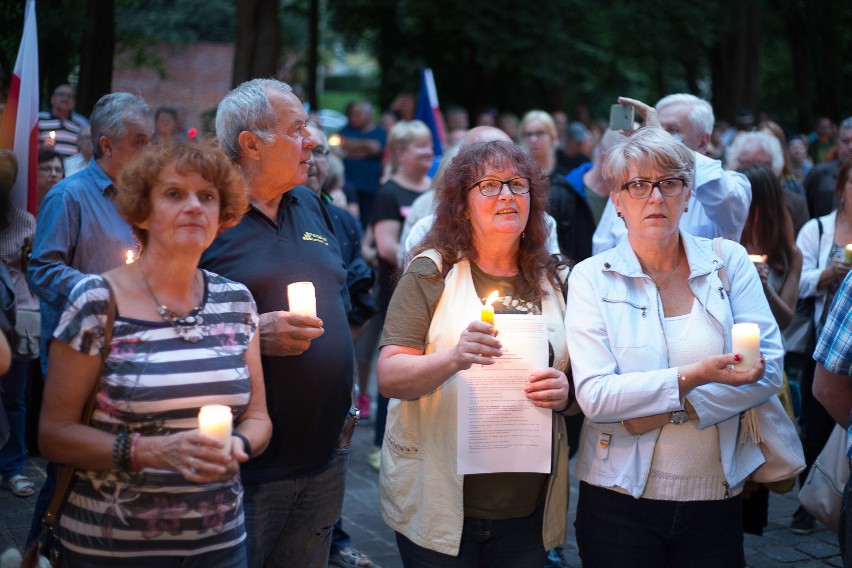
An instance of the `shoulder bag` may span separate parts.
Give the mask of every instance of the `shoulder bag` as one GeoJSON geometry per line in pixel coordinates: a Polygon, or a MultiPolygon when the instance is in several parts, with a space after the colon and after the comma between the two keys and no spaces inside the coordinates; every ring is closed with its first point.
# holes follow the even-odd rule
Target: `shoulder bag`
{"type": "MultiPolygon", "coordinates": [[[[775,492],[785,492],[791,490],[795,484],[795,476],[805,469],[805,460],[800,439],[794,424],[783,407],[777,393],[764,402],[741,413],[740,428],[740,444],[750,442],[759,444],[766,461],[752,473],[751,480],[761,483],[789,482],[783,487],[772,487],[775,492]]],[[[726,269],[723,265],[719,272],[719,276],[729,297],[731,288],[726,269]]],[[[713,239],[713,249],[717,256],[722,259],[720,237],[713,239]]]]}
{"type": "Polygon", "coordinates": [[[843,492],[850,475],[850,461],[846,453],[846,446],[847,430],[840,425],[836,425],[824,447],[811,467],[806,480],[799,492],[798,499],[802,506],[818,520],[832,531],[836,532],[840,521],[843,492]]]}
{"type": "MultiPolygon", "coordinates": [[[[44,565],[44,558],[54,568],[60,567],[60,544],[57,532],[58,522],[61,508],[68,496],[76,470],[73,466],[61,465],[57,467],[56,482],[56,489],[49,506],[42,519],[41,529],[37,539],[29,544],[24,554],[21,568],[38,568],[44,565]]],[[[114,292],[108,280],[104,277],[104,282],[109,292],[109,298],[107,310],[107,318],[104,330],[104,346],[102,351],[100,367],[95,385],[87,400],[86,405],[81,416],[81,423],[90,424],[93,415],[97,396],[111,342],[116,312],[116,304],[114,292]]]]}

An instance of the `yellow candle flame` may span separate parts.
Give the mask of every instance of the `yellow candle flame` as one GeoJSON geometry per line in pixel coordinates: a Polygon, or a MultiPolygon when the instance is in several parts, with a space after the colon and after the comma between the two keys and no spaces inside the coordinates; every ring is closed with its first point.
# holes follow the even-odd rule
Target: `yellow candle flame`
{"type": "Polygon", "coordinates": [[[328,138],[328,142],[329,146],[340,146],[342,142],[342,137],[338,134],[331,134],[328,138]]]}
{"type": "Polygon", "coordinates": [[[763,254],[749,254],[748,256],[751,261],[757,263],[766,263],[767,257],[767,255],[763,254]]]}
{"type": "Polygon", "coordinates": [[[487,297],[485,304],[487,305],[491,305],[495,302],[499,295],[499,291],[495,290],[487,297]]]}
{"type": "Polygon", "coordinates": [[[481,312],[481,320],[485,322],[494,325],[494,309],[493,304],[496,300],[498,296],[498,291],[495,290],[488,296],[484,305],[481,312]]]}
{"type": "Polygon", "coordinates": [[[130,264],[134,262],[135,258],[134,259],[134,254],[132,250],[128,250],[126,254],[126,264],[130,264]]]}
{"type": "Polygon", "coordinates": [[[49,137],[53,140],[55,140],[56,136],[56,135],[55,131],[50,131],[49,133],[49,137]]]}

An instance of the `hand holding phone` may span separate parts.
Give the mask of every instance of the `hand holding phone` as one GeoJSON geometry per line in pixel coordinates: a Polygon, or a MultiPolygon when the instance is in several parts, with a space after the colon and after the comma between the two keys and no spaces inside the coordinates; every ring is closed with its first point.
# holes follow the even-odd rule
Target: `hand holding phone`
{"type": "Polygon", "coordinates": [[[634,110],[631,105],[623,104],[613,104],[610,110],[609,129],[614,131],[627,130],[633,130],[634,116],[634,110]]]}

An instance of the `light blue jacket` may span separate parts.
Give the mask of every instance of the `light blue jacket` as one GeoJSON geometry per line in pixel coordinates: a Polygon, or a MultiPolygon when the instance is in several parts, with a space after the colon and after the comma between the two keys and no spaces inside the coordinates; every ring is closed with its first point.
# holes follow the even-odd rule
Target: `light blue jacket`
{"type": "MultiPolygon", "coordinates": [[[[643,494],[660,428],[638,436],[629,435],[619,421],[683,409],[678,387],[677,368],[670,366],[664,331],[662,302],[653,281],[644,273],[627,239],[622,239],[616,247],[579,263],[571,273],[566,313],[566,334],[572,366],[576,395],[586,416],[576,468],[577,479],[602,487],[620,486],[637,498],[643,494]]],[[[705,311],[722,325],[726,353],[731,353],[731,325],[738,322],[758,322],[761,332],[761,349],[766,361],[766,376],[752,385],[736,387],[712,383],[694,389],[686,396],[699,415],[699,428],[718,426],[722,461],[729,490],[737,488],[765,460],[758,444],[739,442],[739,413],[763,402],[781,389],[783,352],[780,333],[766,299],[758,275],[743,246],[731,241],[722,241],[722,259],[714,253],[711,240],[680,233],[690,267],[690,287],[705,311]],[[726,266],[730,287],[729,295],[718,272],[726,266]]]]}

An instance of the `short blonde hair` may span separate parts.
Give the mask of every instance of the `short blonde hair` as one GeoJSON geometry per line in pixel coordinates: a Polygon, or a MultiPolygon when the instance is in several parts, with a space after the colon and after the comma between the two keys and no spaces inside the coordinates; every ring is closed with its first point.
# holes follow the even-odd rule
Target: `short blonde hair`
{"type": "Polygon", "coordinates": [[[398,155],[415,139],[421,136],[429,136],[431,139],[431,131],[427,125],[423,122],[417,119],[408,121],[399,121],[392,127],[388,137],[388,144],[391,168],[391,174],[396,173],[398,169],[398,155]]]}
{"type": "Polygon", "coordinates": [[[650,163],[665,176],[682,178],[689,189],[693,187],[695,160],[693,151],[677,140],[661,127],[649,126],[637,130],[613,146],[603,164],[602,175],[612,191],[616,191],[629,180],[625,179],[632,168],[637,165],[650,163]]]}
{"type": "Polygon", "coordinates": [[[116,185],[117,192],[116,203],[119,212],[128,222],[143,246],[147,245],[148,231],[138,225],[149,219],[151,212],[151,192],[161,173],[169,164],[174,164],[179,174],[194,172],[217,188],[220,202],[220,231],[236,225],[248,208],[248,193],[241,173],[214,141],[205,142],[189,142],[150,146],[145,150],[123,170],[116,185]]]}
{"type": "Polygon", "coordinates": [[[525,114],[520,123],[519,129],[521,134],[521,138],[523,139],[523,132],[528,123],[535,120],[543,123],[547,132],[554,140],[558,140],[559,138],[555,122],[550,114],[545,111],[539,110],[531,110],[525,114]]]}

